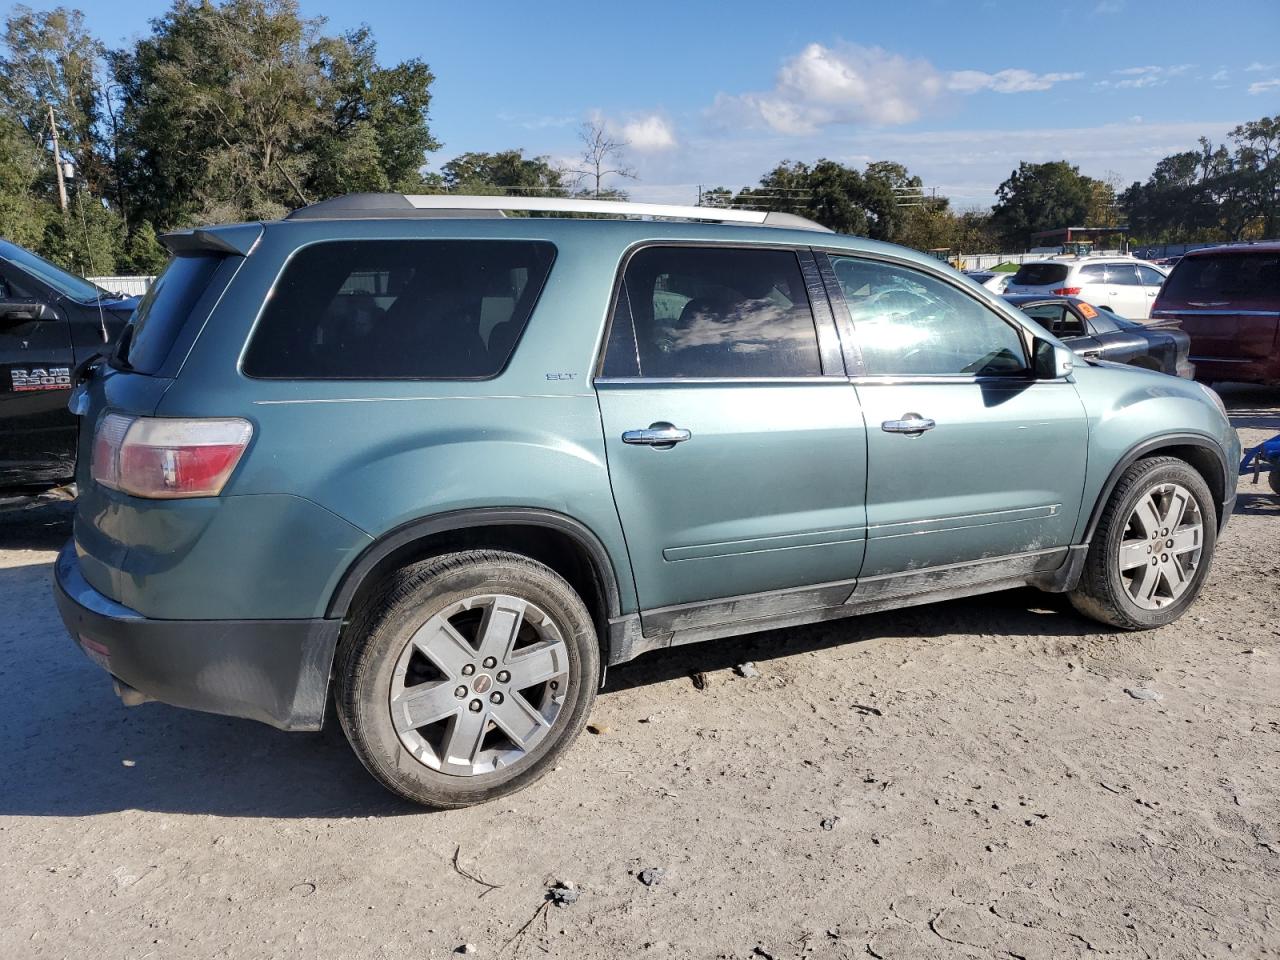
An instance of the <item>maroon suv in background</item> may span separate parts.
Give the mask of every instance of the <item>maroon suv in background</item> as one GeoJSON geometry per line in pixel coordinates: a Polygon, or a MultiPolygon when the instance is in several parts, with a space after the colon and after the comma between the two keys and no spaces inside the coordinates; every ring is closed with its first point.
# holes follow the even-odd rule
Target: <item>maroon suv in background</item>
{"type": "Polygon", "coordinates": [[[1196,378],[1205,382],[1226,381],[1280,384],[1280,240],[1200,249],[1187,253],[1177,264],[1155,300],[1151,313],[1153,319],[1177,319],[1191,338],[1191,359],[1196,367],[1196,378]]]}

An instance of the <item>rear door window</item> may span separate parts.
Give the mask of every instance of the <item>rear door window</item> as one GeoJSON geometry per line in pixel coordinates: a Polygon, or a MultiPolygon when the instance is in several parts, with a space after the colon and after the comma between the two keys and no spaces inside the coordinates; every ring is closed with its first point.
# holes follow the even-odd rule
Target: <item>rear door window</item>
{"type": "Polygon", "coordinates": [[[496,376],[505,367],[532,312],[555,258],[554,245],[543,241],[481,240],[361,240],[317,243],[299,250],[287,264],[255,329],[243,362],[244,372],[251,377],[291,379],[484,379],[496,376]]]}
{"type": "Polygon", "coordinates": [[[1136,269],[1133,265],[1123,264],[1111,264],[1106,267],[1108,283],[1121,286],[1139,286],[1140,282],[1136,269]]]}
{"type": "Polygon", "coordinates": [[[1058,284],[1065,280],[1068,274],[1068,268],[1065,264],[1049,263],[1032,263],[1022,265],[1014,276],[1012,284],[1019,285],[1041,286],[1045,285],[1058,284]]]}
{"type": "Polygon", "coordinates": [[[173,258],[152,284],[134,312],[122,341],[118,358],[132,371],[147,374],[155,374],[162,366],[194,306],[206,289],[224,258],[220,256],[182,256],[173,258]]]}
{"type": "Polygon", "coordinates": [[[1280,253],[1262,253],[1188,257],[1182,259],[1166,281],[1162,293],[1162,300],[1199,306],[1222,307],[1244,302],[1260,305],[1265,304],[1269,309],[1280,310],[1280,253]]]}
{"type": "Polygon", "coordinates": [[[676,247],[648,247],[637,252],[628,262],[618,294],[602,374],[607,377],[683,378],[750,378],[822,376],[816,326],[796,253],[789,250],[676,247]]]}

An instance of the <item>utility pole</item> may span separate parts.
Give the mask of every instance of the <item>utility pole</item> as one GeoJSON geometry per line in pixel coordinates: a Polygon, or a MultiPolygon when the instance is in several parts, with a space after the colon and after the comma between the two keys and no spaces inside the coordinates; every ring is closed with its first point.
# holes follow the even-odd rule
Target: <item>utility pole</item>
{"type": "Polygon", "coordinates": [[[60,152],[53,104],[48,104],[50,128],[52,139],[54,163],[56,174],[59,195],[60,209],[65,216],[68,208],[67,194],[62,161],[60,152]]]}

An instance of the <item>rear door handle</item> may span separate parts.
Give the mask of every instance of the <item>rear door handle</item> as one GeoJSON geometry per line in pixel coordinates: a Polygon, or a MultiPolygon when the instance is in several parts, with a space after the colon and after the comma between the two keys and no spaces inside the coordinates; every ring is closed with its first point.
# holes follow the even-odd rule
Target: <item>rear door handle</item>
{"type": "Polygon", "coordinates": [[[926,418],[916,413],[906,413],[901,419],[883,421],[881,427],[884,432],[905,434],[917,436],[936,427],[936,421],[930,418],[926,418]]]}
{"type": "Polygon", "coordinates": [[[621,437],[624,443],[634,445],[646,445],[664,449],[671,448],[676,444],[690,439],[692,435],[690,430],[677,427],[667,422],[655,422],[647,428],[624,431],[621,437]]]}

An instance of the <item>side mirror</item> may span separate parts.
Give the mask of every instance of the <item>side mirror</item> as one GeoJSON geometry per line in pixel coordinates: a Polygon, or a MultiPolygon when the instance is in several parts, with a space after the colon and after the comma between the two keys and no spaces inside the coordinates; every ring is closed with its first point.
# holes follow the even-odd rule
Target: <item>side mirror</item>
{"type": "Polygon", "coordinates": [[[1065,378],[1071,374],[1074,366],[1074,353],[1064,345],[1037,337],[1033,344],[1033,357],[1035,378],[1041,380],[1053,380],[1065,378]]]}
{"type": "Polygon", "coordinates": [[[0,302],[0,327],[4,328],[16,326],[29,322],[48,319],[52,319],[55,315],[52,309],[45,303],[32,300],[8,300],[0,302]]]}

